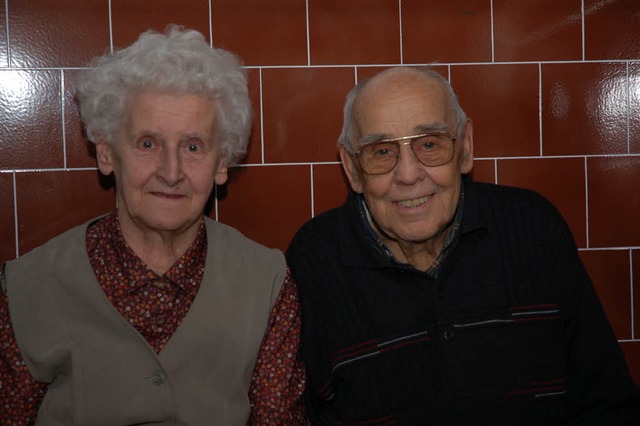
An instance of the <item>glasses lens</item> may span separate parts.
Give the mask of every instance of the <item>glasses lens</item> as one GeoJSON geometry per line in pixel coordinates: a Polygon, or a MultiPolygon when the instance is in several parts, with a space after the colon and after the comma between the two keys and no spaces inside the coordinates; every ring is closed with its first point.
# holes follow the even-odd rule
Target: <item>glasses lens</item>
{"type": "Polygon", "coordinates": [[[377,143],[373,143],[362,148],[359,155],[362,168],[365,173],[372,174],[381,174],[390,171],[395,165],[398,155],[399,146],[397,142],[379,142],[377,143]]]}
{"type": "Polygon", "coordinates": [[[448,134],[429,134],[424,136],[414,139],[411,144],[412,149],[416,156],[424,165],[432,167],[444,164],[450,161],[453,155],[453,145],[452,140],[448,134]]]}

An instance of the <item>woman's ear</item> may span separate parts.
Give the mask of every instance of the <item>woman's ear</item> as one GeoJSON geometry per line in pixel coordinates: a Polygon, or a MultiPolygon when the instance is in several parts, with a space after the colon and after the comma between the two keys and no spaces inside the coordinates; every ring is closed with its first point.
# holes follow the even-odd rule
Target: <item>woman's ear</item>
{"type": "Polygon", "coordinates": [[[105,140],[100,142],[96,143],[96,152],[97,164],[99,169],[102,174],[106,176],[110,175],[113,171],[113,149],[105,140]]]}

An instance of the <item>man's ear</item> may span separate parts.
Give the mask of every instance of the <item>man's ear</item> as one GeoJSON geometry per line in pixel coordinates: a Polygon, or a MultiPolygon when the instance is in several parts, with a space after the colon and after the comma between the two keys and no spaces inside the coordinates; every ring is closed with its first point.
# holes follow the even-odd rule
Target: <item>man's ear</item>
{"type": "Polygon", "coordinates": [[[101,142],[96,143],[96,152],[97,164],[99,169],[102,174],[106,176],[110,175],[113,171],[113,149],[111,145],[104,141],[99,141],[101,142]]]}
{"type": "Polygon", "coordinates": [[[462,155],[460,162],[461,173],[464,174],[471,172],[473,165],[473,129],[472,120],[468,118],[465,126],[464,137],[462,141],[460,141],[463,150],[462,155]]]}
{"type": "Polygon", "coordinates": [[[353,156],[349,153],[343,145],[339,145],[339,150],[343,168],[348,179],[351,187],[354,192],[358,193],[362,193],[363,189],[361,179],[356,165],[355,165],[353,156]]]}

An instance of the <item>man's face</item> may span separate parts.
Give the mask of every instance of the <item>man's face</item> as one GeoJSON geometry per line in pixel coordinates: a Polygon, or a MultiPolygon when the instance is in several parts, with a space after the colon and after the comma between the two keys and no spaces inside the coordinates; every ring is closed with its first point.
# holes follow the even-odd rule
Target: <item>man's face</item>
{"type": "Polygon", "coordinates": [[[105,174],[114,173],[117,191],[118,213],[123,232],[129,231],[146,233],[150,231],[176,235],[198,226],[205,205],[215,183],[222,184],[227,181],[227,168],[215,139],[214,130],[216,112],[213,100],[195,95],[182,95],[178,96],[149,92],[134,97],[130,102],[128,119],[116,138],[114,146],[103,142],[97,145],[99,169],[105,174]]]}
{"type": "MultiPolygon", "coordinates": [[[[357,159],[351,156],[341,147],[343,164],[353,190],[363,195],[373,219],[376,230],[387,244],[399,244],[404,247],[438,241],[453,218],[460,197],[461,173],[470,172],[472,165],[472,125],[468,121],[464,139],[454,141],[455,156],[449,163],[435,167],[424,166],[416,159],[409,145],[401,146],[397,164],[390,172],[379,175],[367,175],[360,170],[357,159]]],[[[455,137],[456,133],[454,118],[447,115],[447,94],[436,81],[422,74],[404,72],[372,81],[362,91],[354,106],[357,124],[362,139],[395,138],[423,133],[429,130],[445,130],[455,137]]]]}

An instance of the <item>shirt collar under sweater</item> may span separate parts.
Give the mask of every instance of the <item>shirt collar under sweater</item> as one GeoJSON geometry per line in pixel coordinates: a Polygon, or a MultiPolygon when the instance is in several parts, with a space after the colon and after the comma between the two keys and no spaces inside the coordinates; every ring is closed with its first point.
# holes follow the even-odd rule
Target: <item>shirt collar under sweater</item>
{"type": "Polygon", "coordinates": [[[89,257],[101,287],[108,294],[122,291],[133,292],[143,287],[151,280],[164,280],[183,289],[193,298],[197,293],[201,282],[205,264],[207,248],[207,242],[204,221],[200,222],[198,233],[193,243],[168,271],[161,276],[157,274],[146,265],[133,251],[126,242],[122,234],[116,211],[98,220],[90,225],[87,231],[86,244],[89,257]]]}

